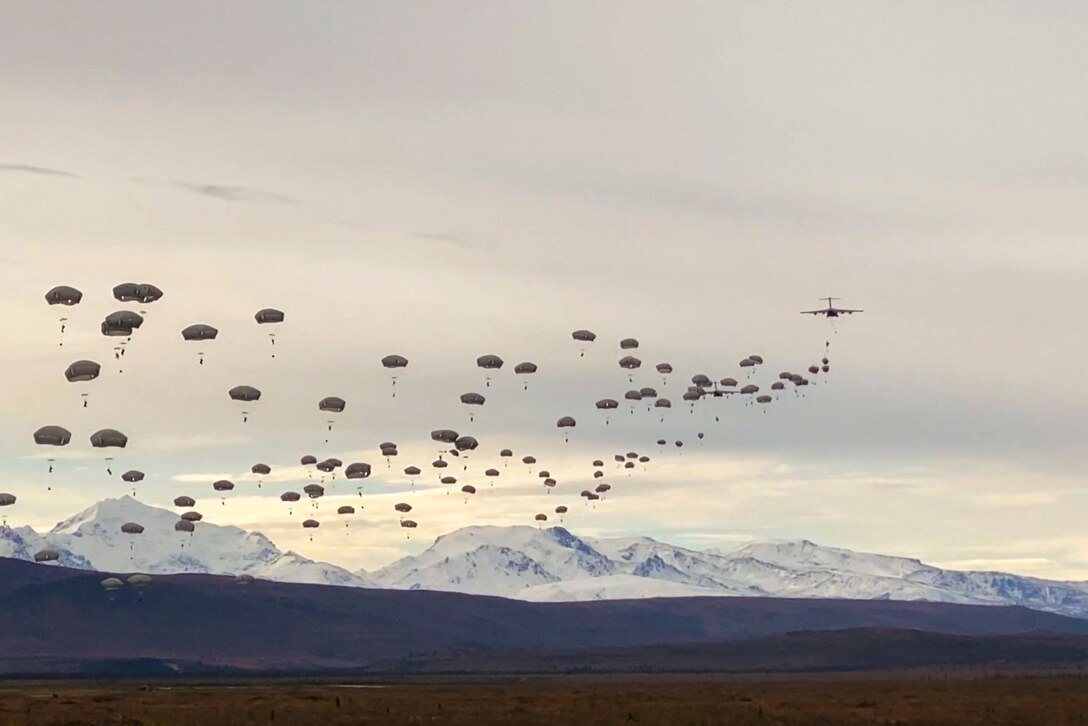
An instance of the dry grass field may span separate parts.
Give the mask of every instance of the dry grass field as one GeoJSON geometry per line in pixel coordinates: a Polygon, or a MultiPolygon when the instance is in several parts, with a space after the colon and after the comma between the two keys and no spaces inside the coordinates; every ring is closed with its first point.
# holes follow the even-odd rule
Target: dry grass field
{"type": "Polygon", "coordinates": [[[643,726],[678,726],[682,724],[778,725],[855,724],[969,724],[1041,726],[1088,724],[1088,677],[1079,674],[986,676],[976,673],[932,672],[899,674],[866,674],[780,678],[692,676],[632,677],[612,676],[376,683],[225,682],[220,684],[9,682],[0,685],[0,724],[7,726],[76,725],[223,726],[234,724],[335,725],[344,724],[513,724],[517,725],[636,724],[643,726]]]}

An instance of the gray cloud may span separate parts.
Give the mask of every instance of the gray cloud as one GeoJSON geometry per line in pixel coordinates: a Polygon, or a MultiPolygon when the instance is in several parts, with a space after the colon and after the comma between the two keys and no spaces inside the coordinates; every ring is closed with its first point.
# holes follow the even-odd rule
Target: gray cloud
{"type": "Polygon", "coordinates": [[[56,176],[72,178],[80,178],[76,174],[63,170],[26,164],[8,163],[4,163],[0,162],[0,172],[24,173],[29,174],[45,176],[56,176]]]}
{"type": "Polygon", "coordinates": [[[264,204],[299,204],[300,200],[284,195],[240,186],[174,181],[173,186],[195,193],[229,202],[253,203],[264,204]]]}

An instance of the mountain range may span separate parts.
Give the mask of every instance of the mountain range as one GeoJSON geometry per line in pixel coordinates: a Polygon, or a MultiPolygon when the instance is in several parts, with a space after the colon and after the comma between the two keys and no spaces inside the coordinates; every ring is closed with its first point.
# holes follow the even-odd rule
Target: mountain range
{"type": "Polygon", "coordinates": [[[31,561],[35,552],[49,546],[61,552],[57,565],[78,569],[117,572],[232,574],[246,573],[265,580],[390,589],[445,591],[544,602],[634,599],[694,596],[919,601],[975,605],[1012,605],[1088,619],[1088,582],[1060,582],[996,572],[953,571],[927,565],[916,559],[864,553],[818,545],[807,540],[754,542],[731,550],[691,550],[644,537],[616,538],[579,537],[563,528],[469,526],[442,536],[421,554],[405,557],[379,570],[354,572],[279,549],[260,533],[200,521],[193,536],[172,530],[178,514],[124,497],[104,500],[40,534],[28,527],[0,528],[0,556],[31,561]],[[135,521],[147,528],[138,538],[120,533],[121,523],[135,521]]]}

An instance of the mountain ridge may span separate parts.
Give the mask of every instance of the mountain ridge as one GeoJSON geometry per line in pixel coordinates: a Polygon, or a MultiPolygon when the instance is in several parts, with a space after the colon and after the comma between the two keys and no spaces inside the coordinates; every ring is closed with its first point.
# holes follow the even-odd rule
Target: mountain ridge
{"type": "Polygon", "coordinates": [[[100,501],[41,534],[28,527],[0,528],[0,556],[32,561],[35,552],[47,546],[60,550],[58,565],[86,570],[173,573],[242,574],[277,581],[408,590],[433,590],[546,602],[705,596],[920,601],[957,604],[1012,605],[1088,619],[1088,582],[1062,582],[1005,573],[945,570],[911,558],[865,553],[820,545],[807,539],[755,541],[727,550],[693,550],[643,536],[612,538],[580,537],[561,526],[550,527],[473,525],[444,534],[422,553],[401,558],[377,570],[351,572],[333,564],[312,560],[292,551],[281,551],[264,534],[198,521],[194,535],[172,531],[179,514],[125,497],[100,501]],[[147,526],[144,534],[133,536],[120,533],[120,524],[135,520],[147,526]]]}

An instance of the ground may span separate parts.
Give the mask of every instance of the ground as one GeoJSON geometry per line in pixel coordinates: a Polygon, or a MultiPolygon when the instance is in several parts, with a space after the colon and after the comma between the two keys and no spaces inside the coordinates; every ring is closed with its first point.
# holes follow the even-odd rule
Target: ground
{"type": "Polygon", "coordinates": [[[969,724],[1047,726],[1088,723],[1088,676],[1081,672],[1019,673],[964,671],[927,671],[904,673],[779,676],[611,676],[502,679],[455,679],[374,683],[274,681],[191,683],[6,682],[0,685],[0,723],[5,726],[76,725],[215,726],[234,724],[414,724],[515,725],[632,724],[659,726],[708,724],[797,726],[823,724],[969,724]]]}

